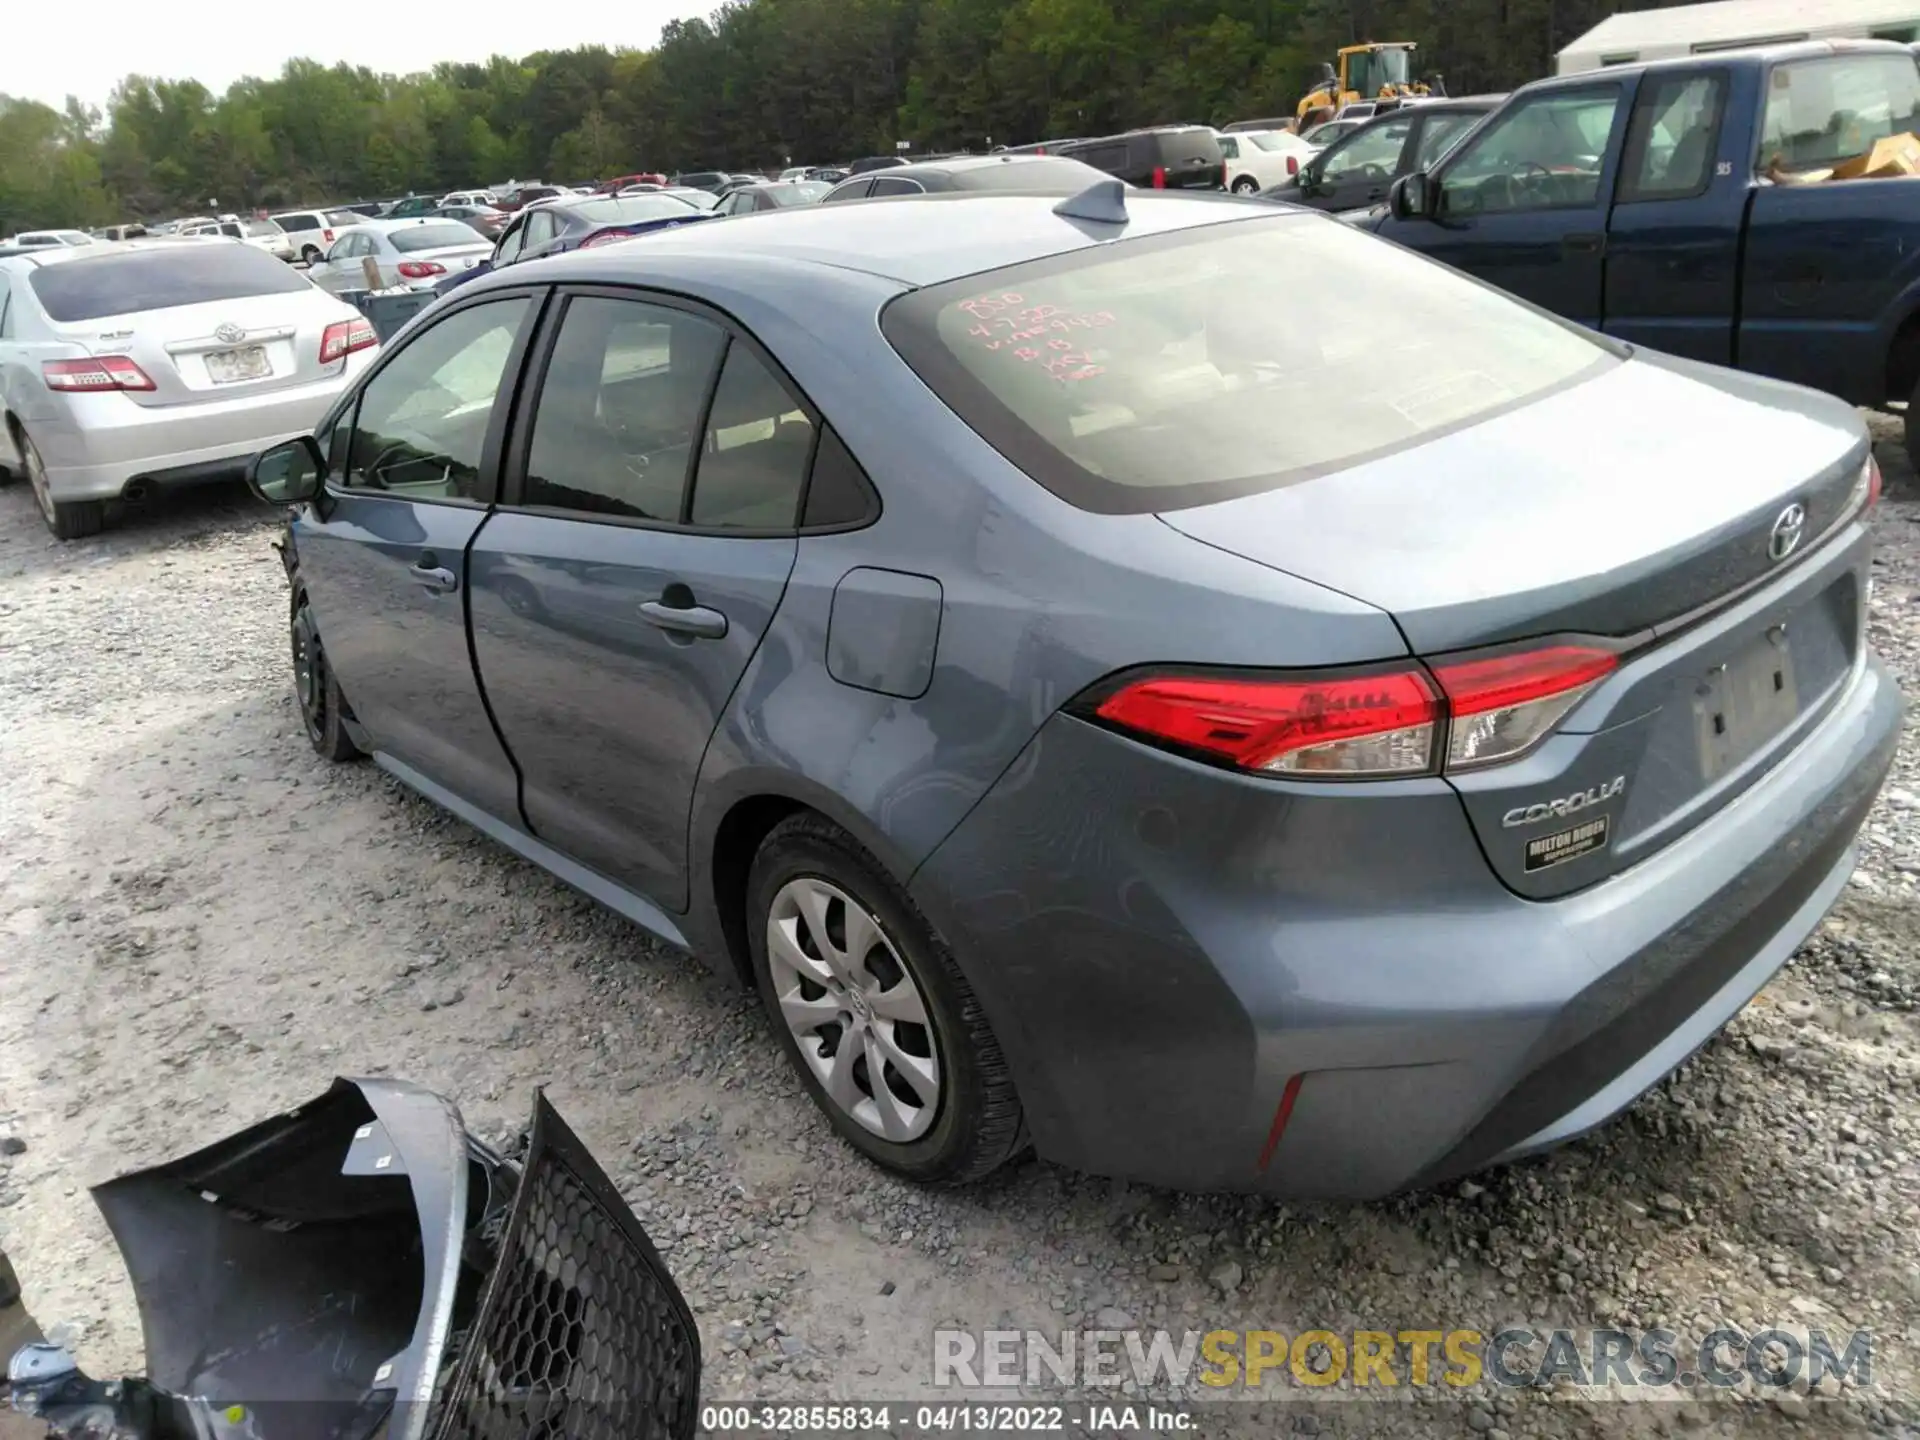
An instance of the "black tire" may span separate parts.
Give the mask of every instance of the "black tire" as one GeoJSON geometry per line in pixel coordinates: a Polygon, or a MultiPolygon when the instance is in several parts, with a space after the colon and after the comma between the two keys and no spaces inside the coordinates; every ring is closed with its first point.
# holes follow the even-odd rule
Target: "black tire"
{"type": "Polygon", "coordinates": [[[922,1184],[961,1185],[983,1178],[1024,1149],[1027,1143],[1022,1109],[1001,1047],[979,1002],[952,955],[911,900],[862,846],[844,831],[818,815],[804,814],[784,820],[769,833],[755,857],[748,880],[746,919],[757,984],[775,1032],[796,1072],[839,1135],[881,1166],[922,1184]],[[834,1102],[799,1050],[800,1041],[781,1015],[768,956],[768,922],[775,896],[792,880],[822,879],[866,907],[878,921],[924,1000],[942,1080],[937,1113],[926,1133],[905,1143],[890,1141],[866,1128],[834,1102]]]}
{"type": "Polygon", "coordinates": [[[43,462],[30,438],[24,431],[15,429],[14,440],[23,458],[25,471],[43,521],[54,537],[62,541],[70,541],[98,534],[105,527],[105,503],[98,500],[63,502],[52,500],[43,462]]]}
{"type": "Polygon", "coordinates": [[[1261,187],[1257,181],[1250,176],[1243,176],[1236,180],[1231,187],[1234,193],[1243,194],[1257,193],[1261,187]]]}
{"type": "Polygon", "coordinates": [[[316,246],[308,245],[302,250],[301,258],[309,267],[322,257],[322,253],[316,246]]]}
{"type": "Polygon", "coordinates": [[[363,753],[346,731],[343,720],[347,708],[326,656],[305,598],[297,599],[290,622],[290,651],[294,673],[294,694],[305,732],[316,753],[330,762],[344,762],[360,757],[363,753]]]}

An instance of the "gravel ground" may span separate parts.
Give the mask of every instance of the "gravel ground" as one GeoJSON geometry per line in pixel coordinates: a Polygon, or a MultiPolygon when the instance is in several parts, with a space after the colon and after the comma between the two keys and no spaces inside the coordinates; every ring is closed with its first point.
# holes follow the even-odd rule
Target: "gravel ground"
{"type": "MultiPolygon", "coordinates": [[[[1609,1402],[1570,1388],[1289,1403],[1284,1410],[1214,1402],[1196,1412],[1201,1433],[1577,1435],[1759,1432],[1916,1434],[1920,1332],[1920,966],[1913,947],[1920,862],[1920,746],[1912,733],[1867,831],[1862,868],[1831,920],[1723,1037],[1612,1125],[1552,1155],[1436,1192],[1365,1206],[1297,1206],[1133,1188],[1030,1162],[968,1193],[926,1193],[879,1174],[834,1140],[786,1070],[756,1004],[366,767],[325,767],[307,748],[288,692],[284,584],[267,513],[232,491],[185,496],[90,543],[51,543],[21,486],[0,490],[0,1230],[40,1321],[62,1328],[97,1372],[139,1367],[139,1326],[110,1241],[84,1189],[128,1167],[169,1157],[318,1092],[335,1073],[395,1073],[443,1089],[482,1135],[506,1138],[543,1082],[659,1240],[704,1327],[707,1400],[896,1397],[928,1393],[934,1326],[1390,1329],[1620,1323],[1702,1334],[1722,1323],[1875,1330],[1874,1381],[1834,1397],[1742,1388],[1689,1401],[1609,1402]]],[[[1920,667],[1920,488],[1885,419],[1874,641],[1910,688],[1920,667]]]]}

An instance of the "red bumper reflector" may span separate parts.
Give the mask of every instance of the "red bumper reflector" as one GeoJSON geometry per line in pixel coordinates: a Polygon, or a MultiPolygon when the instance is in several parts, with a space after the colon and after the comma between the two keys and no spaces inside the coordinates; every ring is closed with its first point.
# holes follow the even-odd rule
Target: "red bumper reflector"
{"type": "Polygon", "coordinates": [[[1268,1136],[1259,1156],[1256,1169],[1261,1172],[1266,1171],[1275,1153],[1290,1119],[1304,1076],[1304,1072],[1295,1074],[1286,1081],[1268,1136]]]}

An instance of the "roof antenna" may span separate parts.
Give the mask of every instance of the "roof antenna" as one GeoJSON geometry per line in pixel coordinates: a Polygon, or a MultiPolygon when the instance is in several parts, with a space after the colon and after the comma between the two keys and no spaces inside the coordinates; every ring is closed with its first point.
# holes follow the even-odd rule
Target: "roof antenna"
{"type": "Polygon", "coordinates": [[[1052,208],[1054,213],[1063,217],[1109,224],[1127,224],[1130,220],[1124,201],[1125,187],[1119,179],[1102,179],[1052,208]]]}

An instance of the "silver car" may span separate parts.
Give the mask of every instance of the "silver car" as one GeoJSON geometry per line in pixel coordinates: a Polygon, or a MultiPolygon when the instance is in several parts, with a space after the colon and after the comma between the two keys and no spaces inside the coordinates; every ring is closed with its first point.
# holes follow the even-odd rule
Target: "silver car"
{"type": "Polygon", "coordinates": [[[368,320],[268,254],[245,245],[138,238],[115,245],[51,249],[0,259],[0,465],[31,483],[45,523],[63,541],[95,533],[103,524],[105,502],[170,488],[243,476],[247,458],[265,444],[310,430],[346,383],[369,362],[377,342],[368,320]]]}
{"type": "Polygon", "coordinates": [[[440,217],[394,221],[372,221],[340,231],[323,259],[311,264],[308,274],[315,283],[337,294],[369,290],[366,262],[370,259],[378,269],[379,288],[431,289],[448,275],[471,269],[492,254],[493,245],[465,223],[440,217]]]}

